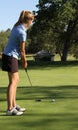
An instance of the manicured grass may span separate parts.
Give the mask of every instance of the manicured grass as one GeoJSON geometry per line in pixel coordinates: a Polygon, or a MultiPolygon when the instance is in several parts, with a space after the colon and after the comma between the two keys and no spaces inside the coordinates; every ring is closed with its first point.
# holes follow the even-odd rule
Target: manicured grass
{"type": "Polygon", "coordinates": [[[39,63],[40,64],[31,63],[29,62],[28,72],[33,85],[32,87],[31,87],[27,78],[27,76],[24,70],[20,67],[19,74],[20,78],[20,82],[18,86],[17,93],[17,102],[18,104],[27,108],[27,110],[24,114],[24,115],[18,117],[16,116],[12,116],[10,117],[5,115],[5,112],[7,107],[6,96],[7,86],[8,82],[7,73],[3,72],[0,69],[0,129],[2,130],[6,129],[7,130],[52,130],[77,130],[78,128],[78,64],[77,66],[78,63],[74,61],[75,62],[70,62],[64,63],[56,62],[52,64],[48,63],[47,64],[43,64],[39,63]],[[36,102],[35,100],[37,99],[41,99],[41,102],[36,102]],[[55,102],[52,102],[52,99],[55,99],[55,102]],[[4,125],[5,123],[5,127],[4,125]]]}

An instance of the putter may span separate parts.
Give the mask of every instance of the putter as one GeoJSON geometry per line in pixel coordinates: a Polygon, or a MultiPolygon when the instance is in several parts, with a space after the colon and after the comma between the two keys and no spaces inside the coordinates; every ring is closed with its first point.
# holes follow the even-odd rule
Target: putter
{"type": "Polygon", "coordinates": [[[27,75],[30,85],[32,86],[32,85],[28,72],[26,67],[25,71],[27,75]]]}
{"type": "MultiPolygon", "coordinates": [[[[27,75],[30,85],[32,86],[32,85],[28,72],[26,67],[25,71],[27,75]]],[[[34,100],[37,102],[41,102],[43,100],[39,99],[34,100]]]]}
{"type": "Polygon", "coordinates": [[[34,100],[37,102],[41,102],[43,100],[39,99],[34,100]]]}

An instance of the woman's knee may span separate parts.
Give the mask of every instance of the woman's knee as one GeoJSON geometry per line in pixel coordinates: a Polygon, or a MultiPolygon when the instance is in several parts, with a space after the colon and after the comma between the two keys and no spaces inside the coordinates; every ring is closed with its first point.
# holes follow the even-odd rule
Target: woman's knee
{"type": "Polygon", "coordinates": [[[19,81],[19,76],[17,71],[16,73],[12,73],[10,76],[10,84],[16,84],[17,85],[19,81]]]}
{"type": "Polygon", "coordinates": [[[19,77],[16,77],[14,80],[14,81],[17,85],[19,82],[19,77]]]}
{"type": "Polygon", "coordinates": [[[18,74],[14,76],[13,81],[14,82],[17,84],[19,83],[19,75],[18,74]]]}

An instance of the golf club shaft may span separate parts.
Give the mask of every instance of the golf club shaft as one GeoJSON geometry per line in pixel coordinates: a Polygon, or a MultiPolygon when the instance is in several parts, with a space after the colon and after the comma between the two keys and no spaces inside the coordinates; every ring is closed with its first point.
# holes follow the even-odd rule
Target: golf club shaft
{"type": "Polygon", "coordinates": [[[27,68],[25,70],[29,81],[31,86],[32,86],[32,84],[28,73],[27,68]]]}

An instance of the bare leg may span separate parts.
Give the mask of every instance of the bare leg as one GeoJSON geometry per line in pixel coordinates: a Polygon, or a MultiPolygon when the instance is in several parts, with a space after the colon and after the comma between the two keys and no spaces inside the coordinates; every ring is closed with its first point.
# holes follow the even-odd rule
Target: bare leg
{"type": "Polygon", "coordinates": [[[16,92],[19,79],[18,72],[14,72],[16,73],[8,73],[9,80],[9,84],[7,94],[8,108],[8,110],[11,110],[16,104],[16,92]]]}

